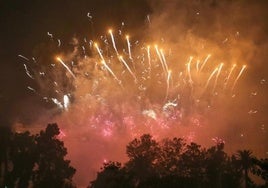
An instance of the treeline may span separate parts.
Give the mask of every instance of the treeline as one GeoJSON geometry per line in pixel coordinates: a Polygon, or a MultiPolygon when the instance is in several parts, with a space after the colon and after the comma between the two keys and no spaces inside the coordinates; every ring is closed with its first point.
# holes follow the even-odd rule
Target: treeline
{"type": "Polygon", "coordinates": [[[58,124],[48,124],[45,130],[36,135],[31,135],[30,132],[17,133],[12,131],[9,127],[0,127],[0,187],[9,188],[17,187],[22,188],[32,187],[35,188],[59,188],[63,187],[70,188],[75,187],[72,182],[72,178],[76,170],[70,166],[70,161],[64,159],[67,153],[67,149],[64,147],[64,143],[56,137],[61,133],[57,125],[58,124]]]}
{"type": "Polygon", "coordinates": [[[240,150],[234,155],[229,156],[224,151],[224,143],[220,142],[209,148],[205,148],[195,143],[187,144],[182,138],[166,139],[160,142],[155,141],[150,135],[146,134],[137,139],[135,139],[128,144],[126,148],[126,152],[129,159],[123,166],[117,162],[113,162],[105,163],[101,170],[98,174],[96,179],[90,183],[89,187],[94,188],[123,188],[128,187],[151,188],[163,188],[161,187],[176,188],[239,188],[268,187],[268,159],[258,159],[252,155],[252,152],[248,150],[240,150]],[[266,182],[262,185],[256,185],[250,176],[254,175],[261,177],[266,182]]]}
{"type": "MultiPolygon", "coordinates": [[[[157,188],[163,187],[190,188],[261,188],[268,187],[268,159],[258,159],[248,150],[240,150],[236,154],[229,156],[224,150],[224,143],[220,142],[209,148],[205,148],[195,143],[188,143],[184,140],[180,138],[166,139],[158,142],[153,139],[151,135],[146,134],[132,141],[126,146],[126,152],[129,160],[123,165],[117,162],[113,162],[105,163],[94,181],[93,180],[88,187],[97,188],[157,188]],[[263,185],[256,185],[251,177],[254,175],[263,179],[263,185]]],[[[65,159],[67,152],[63,142],[57,138],[60,133],[57,124],[48,124],[45,130],[35,135],[30,134],[30,132],[17,133],[12,131],[9,127],[0,127],[0,187],[11,188],[15,187],[22,188],[32,187],[35,188],[75,188],[72,178],[76,170],[70,165],[70,161],[65,159]]]]}

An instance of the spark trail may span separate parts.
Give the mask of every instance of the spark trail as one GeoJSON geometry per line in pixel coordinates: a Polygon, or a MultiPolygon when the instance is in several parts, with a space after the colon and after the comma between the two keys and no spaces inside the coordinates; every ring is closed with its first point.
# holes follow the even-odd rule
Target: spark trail
{"type": "Polygon", "coordinates": [[[135,82],[137,82],[137,79],[135,75],[131,70],[127,63],[126,62],[121,55],[120,57],[119,55],[119,58],[125,66],[130,73],[133,77],[135,82]]]}
{"type": "Polygon", "coordinates": [[[246,65],[243,65],[240,71],[233,84],[231,91],[233,92],[234,89],[237,83],[237,82],[241,76],[244,71],[246,67],[246,65]]]}
{"type": "Polygon", "coordinates": [[[129,59],[132,59],[131,51],[131,47],[129,39],[129,35],[126,35],[126,38],[128,47],[129,59]]]}
{"type": "Polygon", "coordinates": [[[112,41],[113,47],[118,57],[119,54],[117,49],[116,46],[113,34],[112,30],[111,29],[108,31],[110,35],[112,41]]]}
{"type": "Polygon", "coordinates": [[[75,80],[76,76],[74,74],[69,68],[62,60],[60,57],[55,58],[61,63],[72,76],[75,80]]]}
{"type": "Polygon", "coordinates": [[[232,74],[236,66],[236,64],[233,64],[233,65],[227,77],[224,85],[224,89],[226,89],[227,85],[232,74]]]}

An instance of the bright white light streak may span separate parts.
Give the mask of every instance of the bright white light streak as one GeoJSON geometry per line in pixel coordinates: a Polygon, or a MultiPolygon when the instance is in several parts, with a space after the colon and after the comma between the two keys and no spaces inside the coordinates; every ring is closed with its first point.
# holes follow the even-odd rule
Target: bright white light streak
{"type": "Polygon", "coordinates": [[[121,55],[120,57],[119,55],[119,58],[125,66],[130,73],[133,77],[135,80],[136,83],[137,81],[137,79],[135,75],[131,70],[127,63],[126,62],[121,55]]]}
{"type": "Polygon", "coordinates": [[[106,63],[105,61],[101,61],[101,62],[104,66],[112,75],[115,79],[116,80],[118,81],[121,86],[121,82],[110,68],[106,63]]]}
{"type": "Polygon", "coordinates": [[[129,58],[132,59],[131,51],[131,47],[129,39],[129,36],[127,34],[126,37],[128,48],[129,58]]]}
{"type": "Polygon", "coordinates": [[[73,73],[69,68],[62,60],[60,57],[57,57],[57,59],[66,69],[73,77],[74,78],[76,79],[75,75],[73,73]]]}
{"type": "Polygon", "coordinates": [[[222,68],[224,64],[222,62],[219,66],[215,80],[212,92],[214,93],[218,80],[218,78],[220,74],[222,68]]]}
{"type": "Polygon", "coordinates": [[[187,64],[187,70],[189,78],[189,81],[192,86],[193,81],[191,75],[191,63],[193,59],[193,58],[191,55],[189,61],[187,64]]]}
{"type": "Polygon", "coordinates": [[[165,102],[167,100],[169,92],[170,84],[171,72],[172,74],[171,70],[168,70],[167,79],[166,83],[167,85],[166,91],[165,102]]]}
{"type": "Polygon", "coordinates": [[[25,63],[24,65],[25,71],[28,76],[32,79],[34,79],[32,75],[30,73],[25,63]]]}
{"type": "Polygon", "coordinates": [[[224,85],[224,89],[226,89],[228,82],[232,74],[232,73],[236,66],[236,64],[233,64],[233,65],[226,79],[226,81],[224,85]]]}
{"type": "Polygon", "coordinates": [[[234,82],[233,86],[232,87],[232,93],[236,85],[239,78],[240,78],[246,67],[246,65],[243,65],[237,77],[234,82]]]}
{"type": "Polygon", "coordinates": [[[119,55],[118,52],[118,50],[117,50],[114,38],[113,34],[111,29],[108,30],[108,31],[110,35],[112,42],[114,48],[117,55],[119,55]]]}
{"type": "Polygon", "coordinates": [[[63,103],[64,109],[68,110],[68,109],[70,102],[68,95],[64,95],[63,98],[63,103]]]}
{"type": "Polygon", "coordinates": [[[147,54],[149,67],[149,70],[151,70],[151,58],[150,51],[150,47],[148,44],[147,49],[147,54]]]}
{"type": "Polygon", "coordinates": [[[51,99],[55,105],[56,104],[59,108],[63,108],[62,104],[55,98],[51,98],[51,99]]]}
{"type": "Polygon", "coordinates": [[[205,88],[205,90],[208,86],[210,81],[214,74],[218,71],[218,67],[214,69],[214,70],[209,77],[206,83],[205,88]]]}
{"type": "Polygon", "coordinates": [[[27,61],[28,61],[30,60],[26,57],[22,55],[19,55],[17,56],[27,61]]]}
{"type": "Polygon", "coordinates": [[[157,45],[155,45],[155,49],[157,53],[159,59],[161,63],[162,68],[166,75],[166,70],[164,64],[164,63],[161,56],[157,45]]]}
{"type": "Polygon", "coordinates": [[[211,56],[211,54],[208,54],[202,65],[201,64],[200,73],[202,71],[208,60],[211,56]]]}
{"type": "Polygon", "coordinates": [[[196,70],[198,73],[199,69],[200,60],[197,60],[196,65],[196,70]]]}
{"type": "Polygon", "coordinates": [[[163,60],[164,65],[167,72],[168,72],[168,67],[165,57],[163,50],[164,49],[160,49],[160,53],[163,60]]]}

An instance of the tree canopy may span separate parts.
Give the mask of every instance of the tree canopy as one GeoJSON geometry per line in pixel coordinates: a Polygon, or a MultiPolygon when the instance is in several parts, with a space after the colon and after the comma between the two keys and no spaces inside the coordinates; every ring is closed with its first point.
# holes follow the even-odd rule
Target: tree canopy
{"type": "Polygon", "coordinates": [[[253,156],[251,151],[247,150],[240,150],[235,154],[229,156],[224,150],[224,142],[218,142],[213,147],[206,148],[193,142],[188,143],[182,138],[165,139],[159,142],[153,139],[151,135],[145,134],[135,139],[126,146],[126,152],[129,159],[124,165],[117,162],[109,162],[104,164],[103,168],[98,172],[97,177],[88,187],[97,188],[103,187],[108,188],[124,187],[155,188],[161,187],[192,188],[216,188],[263,187],[268,187],[267,174],[267,159],[260,160],[253,156]],[[255,185],[251,178],[254,174],[260,176],[265,181],[265,185],[255,185]]]}
{"type": "Polygon", "coordinates": [[[7,127],[0,127],[0,148],[1,152],[0,159],[0,187],[17,187],[21,188],[30,187],[46,188],[48,187],[52,188],[69,187],[74,187],[72,180],[75,170],[70,164],[70,160],[64,160],[68,150],[64,147],[64,143],[57,138],[60,132],[57,124],[48,124],[45,130],[36,135],[32,135],[28,132],[19,133],[13,132],[7,127]]]}

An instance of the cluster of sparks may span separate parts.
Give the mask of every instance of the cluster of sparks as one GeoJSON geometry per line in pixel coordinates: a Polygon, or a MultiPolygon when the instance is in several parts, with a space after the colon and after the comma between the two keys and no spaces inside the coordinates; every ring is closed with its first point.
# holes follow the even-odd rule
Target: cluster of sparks
{"type": "MultiPolygon", "coordinates": [[[[106,35],[101,37],[101,42],[85,40],[85,44],[82,48],[84,55],[77,58],[69,59],[64,56],[59,56],[55,57],[55,62],[51,63],[47,71],[53,71],[57,74],[57,61],[64,69],[66,78],[71,89],[67,91],[59,86],[61,80],[54,80],[55,76],[48,76],[47,72],[32,68],[30,64],[31,60],[25,56],[19,55],[25,62],[24,66],[26,74],[29,78],[38,80],[40,85],[45,84],[36,77],[47,77],[54,86],[45,86],[52,89],[56,87],[55,92],[49,96],[28,85],[28,89],[40,95],[44,100],[53,102],[58,108],[62,109],[62,113],[71,113],[80,109],[85,113],[86,125],[92,129],[96,129],[105,137],[111,136],[119,130],[125,129],[130,131],[133,137],[142,133],[140,126],[145,126],[147,129],[156,134],[159,130],[166,129],[184,124],[192,124],[196,126],[201,126],[200,114],[206,114],[219,94],[229,97],[234,96],[234,92],[237,85],[247,66],[234,64],[230,66],[223,63],[213,62],[210,58],[214,55],[208,54],[199,59],[195,57],[185,57],[185,62],[179,62],[174,59],[172,50],[162,48],[156,44],[150,45],[140,44],[139,41],[133,42],[128,34],[118,42],[111,28],[106,35]]],[[[34,63],[39,62],[33,58],[34,63]]],[[[48,36],[52,37],[52,33],[48,36]]]]}

